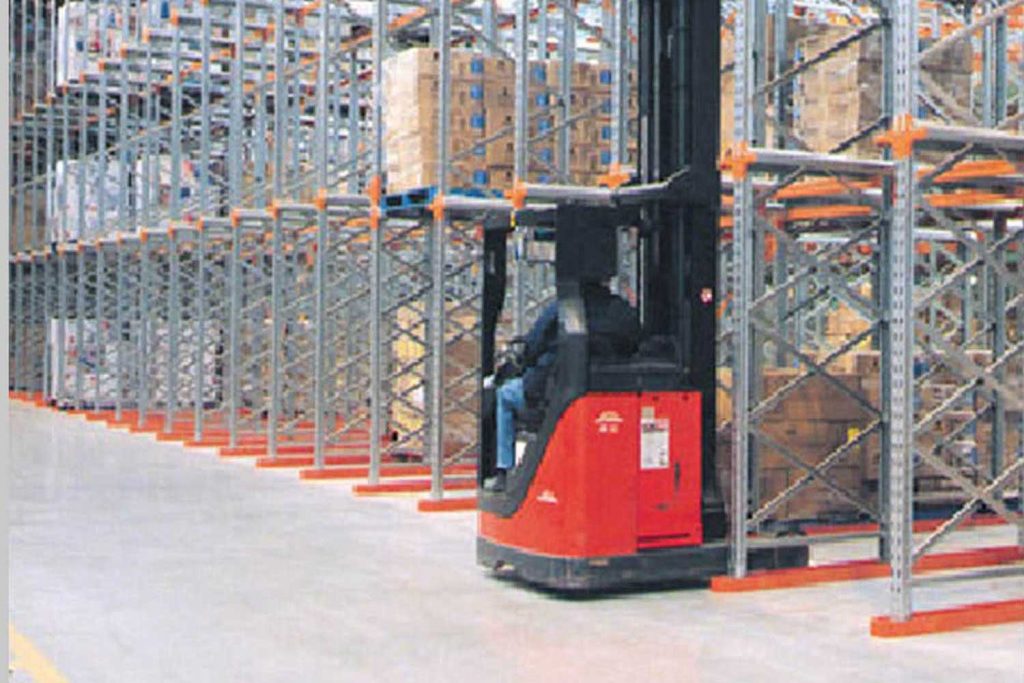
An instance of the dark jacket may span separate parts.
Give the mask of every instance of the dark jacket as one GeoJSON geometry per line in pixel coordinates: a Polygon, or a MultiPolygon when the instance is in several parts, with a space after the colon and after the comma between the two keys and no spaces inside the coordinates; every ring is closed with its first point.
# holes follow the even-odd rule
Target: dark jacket
{"type": "Polygon", "coordinates": [[[525,370],[523,375],[524,393],[528,400],[535,401],[543,396],[548,376],[557,356],[558,330],[558,302],[553,302],[544,308],[526,336],[523,357],[523,363],[525,370]]]}
{"type": "MultiPolygon", "coordinates": [[[[635,310],[624,300],[601,286],[588,286],[583,291],[589,334],[589,352],[593,358],[623,358],[635,353],[639,330],[639,324],[635,310]]],[[[558,322],[558,305],[553,302],[543,310],[526,336],[523,363],[525,370],[523,376],[525,397],[530,401],[537,401],[543,397],[549,375],[557,357],[559,327],[558,322]]]]}
{"type": "Polygon", "coordinates": [[[627,358],[636,352],[639,335],[639,321],[635,310],[623,299],[602,286],[592,285],[583,289],[589,335],[589,355],[595,358],[627,358]]]}

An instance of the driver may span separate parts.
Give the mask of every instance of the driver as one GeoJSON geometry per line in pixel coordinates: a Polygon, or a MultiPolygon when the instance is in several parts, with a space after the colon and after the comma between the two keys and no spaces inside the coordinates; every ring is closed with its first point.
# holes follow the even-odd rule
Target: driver
{"type": "MultiPolygon", "coordinates": [[[[518,370],[506,363],[498,372],[499,385],[496,391],[496,475],[484,482],[484,489],[492,491],[504,491],[508,471],[515,467],[515,415],[524,409],[527,402],[538,403],[544,396],[549,376],[557,357],[558,335],[558,303],[554,301],[545,307],[523,340],[524,346],[518,370]]],[[[636,313],[626,300],[611,293],[606,281],[585,283],[582,289],[590,335],[588,352],[595,357],[625,357],[635,352],[639,329],[636,313]]]]}
{"type": "Polygon", "coordinates": [[[527,395],[532,398],[542,396],[552,367],[557,356],[558,328],[558,306],[556,300],[545,307],[524,339],[524,347],[519,365],[522,369],[518,376],[513,376],[517,370],[506,363],[499,371],[499,379],[505,377],[496,390],[496,439],[497,445],[496,476],[487,480],[484,485],[486,490],[501,491],[505,488],[507,472],[515,466],[515,415],[525,407],[527,395]]]}

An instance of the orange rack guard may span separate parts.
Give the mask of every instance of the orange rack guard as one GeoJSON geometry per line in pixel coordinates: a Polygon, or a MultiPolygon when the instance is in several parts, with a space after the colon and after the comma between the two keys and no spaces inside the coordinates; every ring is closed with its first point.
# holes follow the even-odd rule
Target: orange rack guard
{"type": "MultiPolygon", "coordinates": [[[[713,592],[730,593],[802,587],[825,583],[882,578],[888,576],[890,569],[888,565],[874,560],[860,560],[848,562],[790,569],[758,571],[741,578],[725,576],[713,577],[710,586],[713,592]]],[[[954,569],[961,569],[1005,564],[1024,560],[1024,548],[1015,545],[954,552],[925,556],[914,567],[915,571],[922,573],[954,569]]]]}
{"type": "Polygon", "coordinates": [[[872,617],[870,624],[870,632],[872,636],[882,638],[893,638],[946,632],[970,628],[1019,622],[1024,622],[1024,599],[969,604],[947,609],[916,612],[906,622],[895,622],[886,616],[872,617]]]}

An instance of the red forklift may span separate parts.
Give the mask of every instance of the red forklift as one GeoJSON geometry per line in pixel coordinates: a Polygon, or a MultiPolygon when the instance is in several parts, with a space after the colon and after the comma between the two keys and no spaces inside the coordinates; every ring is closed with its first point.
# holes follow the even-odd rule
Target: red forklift
{"type": "MultiPolygon", "coordinates": [[[[506,265],[510,220],[485,222],[482,322],[482,398],[477,562],[496,573],[559,592],[603,591],[704,580],[727,572],[726,514],[715,465],[716,271],[721,184],[718,170],[720,2],[704,0],[644,0],[640,2],[639,63],[640,164],[632,184],[601,192],[581,192],[568,188],[534,188],[543,203],[530,202],[514,216],[520,226],[530,226],[534,239],[553,241],[558,314],[557,354],[543,391],[516,413],[517,440],[523,445],[517,465],[506,473],[501,491],[485,485],[496,473],[495,370],[499,368],[497,334],[509,287],[506,265]],[[637,321],[635,339],[624,352],[599,343],[600,322],[587,295],[599,283],[622,278],[619,234],[630,231],[635,256],[625,288],[637,321]]],[[[750,550],[751,569],[806,565],[807,546],[750,550]]]]}

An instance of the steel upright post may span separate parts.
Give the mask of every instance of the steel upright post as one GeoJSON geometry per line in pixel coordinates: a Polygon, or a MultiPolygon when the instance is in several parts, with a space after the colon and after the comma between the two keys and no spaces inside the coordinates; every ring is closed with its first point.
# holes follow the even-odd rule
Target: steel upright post
{"type": "MultiPolygon", "coordinates": [[[[879,406],[881,411],[878,501],[879,535],[878,557],[882,562],[890,561],[890,509],[891,489],[889,476],[891,457],[891,418],[890,414],[891,398],[891,322],[886,315],[881,315],[879,321],[878,345],[880,362],[879,375],[880,385],[879,406]]],[[[878,232],[878,267],[877,286],[873,288],[874,302],[881,312],[890,311],[892,306],[892,276],[890,267],[892,250],[893,201],[894,185],[891,177],[887,176],[882,179],[881,212],[884,220],[878,232]]],[[[896,72],[894,67],[895,39],[891,1],[880,4],[880,16],[882,23],[882,64],[883,68],[882,113],[887,126],[892,127],[894,118],[896,72]]],[[[886,146],[883,150],[883,158],[890,161],[893,151],[886,146]]]]}
{"type": "MultiPolygon", "coordinates": [[[[777,78],[790,67],[787,24],[791,2],[787,0],[776,0],[773,19],[773,37],[774,51],[773,78],[777,78]]],[[[790,88],[789,83],[779,83],[774,90],[774,127],[775,147],[779,149],[787,149],[788,103],[790,88]]],[[[788,266],[787,250],[780,245],[777,249],[773,265],[774,281],[776,285],[787,279],[788,266]]],[[[791,326],[787,321],[789,301],[789,292],[778,295],[776,302],[776,327],[780,332],[791,326]]],[[[776,344],[775,363],[778,368],[786,365],[786,354],[781,344],[776,344]]]]}
{"type": "MultiPolygon", "coordinates": [[[[78,178],[78,222],[76,238],[81,241],[87,237],[86,222],[86,163],[88,147],[88,122],[89,96],[88,80],[85,76],[86,64],[83,63],[80,68],[80,95],[81,109],[79,113],[79,119],[78,178]]],[[[87,54],[89,48],[88,31],[89,0],[83,0],[84,21],[79,40],[87,54]]]]}
{"type": "MultiPolygon", "coordinates": [[[[381,440],[383,433],[383,351],[382,324],[383,306],[382,277],[383,255],[382,222],[387,219],[381,216],[380,195],[383,170],[383,145],[384,139],[382,69],[387,40],[388,14],[388,0],[375,0],[372,30],[373,39],[372,48],[373,78],[371,103],[373,123],[372,139],[370,143],[371,157],[370,189],[371,201],[370,213],[371,233],[370,279],[370,457],[369,484],[374,485],[379,483],[381,459],[381,440]]],[[[349,79],[356,78],[353,71],[349,79]]],[[[349,115],[352,116],[351,101],[349,115]]]]}
{"type": "Polygon", "coordinates": [[[18,347],[20,376],[16,384],[18,389],[27,393],[32,391],[33,366],[32,361],[32,326],[34,315],[34,282],[33,261],[31,252],[22,252],[19,256],[20,286],[22,302],[20,321],[21,333],[18,347]]]}
{"type": "MultiPolygon", "coordinates": [[[[755,225],[753,184],[742,165],[735,165],[733,171],[734,192],[733,283],[733,417],[734,434],[732,459],[731,570],[733,577],[742,578],[747,574],[747,528],[749,479],[750,407],[750,367],[752,338],[749,304],[752,298],[753,262],[756,256],[752,252],[755,225]]],[[[755,24],[752,20],[755,14],[755,0],[744,0],[743,7],[736,15],[735,34],[735,142],[741,150],[752,140],[753,130],[752,96],[755,73],[752,68],[755,24]]]]}
{"type": "Polygon", "coordinates": [[[484,54],[488,56],[492,56],[496,53],[495,48],[497,44],[497,13],[496,0],[482,0],[481,15],[482,29],[482,33],[484,37],[483,46],[484,54]]]}
{"type": "Polygon", "coordinates": [[[12,312],[13,332],[12,339],[13,351],[12,355],[13,361],[13,366],[10,370],[10,377],[9,384],[16,392],[21,390],[20,376],[22,367],[21,348],[23,344],[24,328],[23,322],[24,318],[23,310],[24,306],[24,300],[21,261],[21,256],[18,252],[9,256],[9,270],[13,265],[13,272],[11,278],[11,283],[13,291],[13,308],[12,312]]]}
{"type": "Polygon", "coordinates": [[[360,107],[359,100],[359,80],[358,75],[359,71],[357,51],[353,50],[349,55],[348,86],[347,96],[348,102],[348,117],[347,121],[348,127],[347,137],[348,179],[347,185],[349,193],[356,194],[359,190],[360,183],[358,170],[359,162],[360,123],[359,118],[360,107]]]}
{"type": "Polygon", "coordinates": [[[629,13],[627,0],[614,0],[612,67],[612,90],[611,105],[612,109],[611,134],[611,160],[613,167],[620,167],[627,162],[629,91],[629,13]]]}
{"type": "Polygon", "coordinates": [[[1008,23],[1005,15],[996,20],[993,29],[993,36],[995,59],[993,79],[993,118],[997,125],[1003,122],[1007,115],[1008,95],[1009,91],[1008,84],[1008,23]]]}
{"type": "MultiPolygon", "coordinates": [[[[68,86],[69,68],[70,34],[70,26],[67,22],[61,37],[63,53],[61,57],[61,63],[64,81],[61,85],[61,157],[60,194],[59,198],[60,208],[60,234],[57,241],[62,242],[68,239],[68,221],[70,212],[67,202],[70,179],[68,162],[71,158],[71,135],[70,128],[71,104],[70,91],[68,86]]],[[[64,322],[62,318],[58,331],[61,337],[61,355],[63,355],[63,335],[64,322]]]]}
{"type": "Polygon", "coordinates": [[[997,59],[995,52],[995,28],[990,24],[985,26],[982,32],[982,66],[981,70],[982,80],[982,87],[981,98],[982,114],[981,119],[984,126],[990,128],[996,125],[995,66],[997,59]]]}
{"type": "MultiPolygon", "coordinates": [[[[258,189],[253,198],[265,199],[265,191],[267,164],[268,164],[266,135],[257,131],[268,131],[267,114],[267,104],[268,98],[265,89],[262,85],[254,89],[255,127],[256,132],[253,136],[255,166],[254,173],[254,186],[258,189]]],[[[267,68],[266,45],[265,41],[260,43],[258,49],[260,62],[259,83],[264,85],[267,80],[267,68]]]]}
{"type": "Polygon", "coordinates": [[[20,303],[17,313],[17,320],[18,332],[15,353],[17,360],[17,370],[14,384],[17,391],[28,392],[30,388],[29,341],[29,334],[31,314],[31,271],[29,258],[24,251],[16,255],[17,290],[20,303]]]}
{"type": "MultiPolygon", "coordinates": [[[[141,190],[140,194],[141,208],[139,212],[141,228],[149,227],[151,218],[150,209],[151,185],[160,186],[159,174],[153,174],[152,145],[151,141],[157,126],[154,121],[154,104],[153,89],[147,86],[143,90],[143,131],[142,147],[143,151],[140,178],[141,190]]],[[[152,83],[152,47],[150,41],[145,40],[145,59],[143,73],[144,83],[152,83]]],[[[157,195],[159,197],[159,189],[157,195]]]]}
{"type": "Polygon", "coordinates": [[[151,301],[150,296],[153,284],[152,264],[150,257],[150,246],[147,234],[141,232],[139,249],[140,255],[139,326],[138,348],[137,352],[138,362],[138,423],[140,427],[144,426],[148,415],[150,399],[149,372],[149,339],[151,327],[150,310],[151,301]]]}
{"type": "Polygon", "coordinates": [[[245,28],[246,6],[245,0],[237,0],[234,17],[235,18],[232,72],[230,88],[230,118],[231,124],[228,131],[228,153],[229,205],[231,209],[240,207],[242,202],[244,125],[243,119],[245,64],[245,28]]]}
{"type": "Polygon", "coordinates": [[[26,372],[27,320],[28,316],[27,312],[28,306],[27,295],[25,259],[23,252],[19,252],[15,257],[15,288],[17,304],[15,314],[15,321],[17,334],[14,354],[16,361],[14,373],[14,387],[18,392],[27,390],[26,372]]]}
{"type": "Polygon", "coordinates": [[[180,264],[178,233],[175,225],[167,231],[167,255],[169,270],[165,303],[168,322],[167,336],[168,340],[168,354],[166,372],[166,393],[165,416],[163,428],[164,433],[169,434],[173,431],[179,400],[179,369],[180,353],[179,345],[181,329],[180,264]]]}
{"type": "Polygon", "coordinates": [[[42,381],[45,371],[43,367],[45,344],[40,342],[39,330],[44,324],[45,319],[43,311],[45,304],[45,290],[46,276],[41,255],[38,251],[33,251],[30,255],[29,266],[32,274],[31,295],[32,302],[30,323],[32,327],[32,333],[29,338],[30,342],[31,361],[30,390],[35,395],[43,389],[42,381]]]}
{"type": "MultiPolygon", "coordinates": [[[[912,614],[911,582],[913,549],[912,542],[914,423],[913,400],[914,388],[913,365],[914,334],[913,267],[915,215],[915,185],[913,148],[911,143],[897,146],[894,150],[896,169],[896,196],[891,227],[891,247],[889,267],[892,286],[890,321],[890,442],[890,564],[891,568],[890,609],[892,621],[906,622],[912,614]]],[[[917,2],[913,0],[893,0],[894,61],[894,129],[909,137],[916,105],[917,27],[917,2]]]]}
{"type": "MultiPolygon", "coordinates": [[[[282,215],[280,210],[272,207],[273,221],[272,233],[271,276],[270,399],[267,422],[268,454],[270,458],[277,458],[278,421],[280,408],[282,335],[284,328],[281,318],[282,311],[281,290],[283,283],[283,272],[282,215]]],[[[287,85],[285,77],[286,61],[285,21],[284,0],[274,0],[274,126],[273,149],[273,180],[272,205],[284,196],[287,172],[285,165],[285,156],[288,139],[287,131],[288,103],[287,85]]]]}
{"type": "Polygon", "coordinates": [[[272,207],[271,300],[270,379],[270,400],[267,420],[268,454],[271,459],[277,459],[278,439],[278,424],[281,418],[281,393],[283,369],[282,357],[285,328],[283,317],[284,304],[283,299],[283,291],[286,265],[284,256],[283,231],[283,213],[280,208],[272,207]]]}
{"type": "MultiPolygon", "coordinates": [[[[127,250],[120,235],[116,245],[116,291],[115,324],[116,358],[114,389],[114,402],[115,418],[119,423],[123,417],[125,381],[125,375],[127,368],[126,337],[126,325],[131,326],[133,321],[124,317],[128,307],[127,299],[130,294],[127,281],[127,271],[128,265],[127,250]]],[[[121,185],[120,192],[125,193],[127,189],[125,185],[121,185]]]]}
{"type": "Polygon", "coordinates": [[[288,109],[285,72],[286,67],[285,38],[285,23],[284,0],[274,0],[274,116],[273,139],[273,178],[272,201],[283,198],[286,172],[285,165],[285,150],[287,142],[286,119],[288,109]]]}
{"type": "Polygon", "coordinates": [[[53,342],[51,335],[51,322],[54,317],[54,293],[56,276],[53,256],[50,245],[45,245],[42,256],[43,290],[43,304],[41,325],[43,325],[43,345],[40,351],[42,355],[42,373],[40,395],[43,401],[51,400],[52,374],[51,350],[53,342]]]}
{"type": "MultiPolygon", "coordinates": [[[[286,89],[285,101],[288,105],[287,112],[290,120],[288,125],[291,132],[289,145],[291,152],[291,164],[287,165],[283,179],[285,183],[285,188],[290,188],[290,178],[300,178],[300,149],[303,145],[300,115],[300,109],[303,105],[302,82],[302,76],[297,74],[294,78],[289,78],[289,85],[286,89]]],[[[301,26],[297,24],[295,28],[292,43],[292,60],[288,63],[301,66],[301,26]]]]}
{"type": "MultiPolygon", "coordinates": [[[[56,211],[55,206],[56,198],[55,175],[55,134],[55,110],[57,86],[56,79],[56,19],[57,9],[55,0],[51,12],[49,43],[50,53],[46,56],[47,62],[47,86],[46,90],[47,112],[45,161],[46,166],[45,170],[47,191],[46,226],[45,241],[48,246],[56,241],[55,228],[54,224],[56,211]]],[[[47,323],[47,336],[51,327],[47,323]]]]}
{"type": "Polygon", "coordinates": [[[74,406],[76,410],[84,409],[85,388],[84,365],[82,356],[85,348],[85,310],[86,306],[85,285],[86,252],[84,243],[80,240],[76,246],[77,262],[76,273],[76,335],[75,346],[76,352],[74,356],[75,362],[75,389],[74,406]]]}
{"type": "Polygon", "coordinates": [[[242,262],[241,231],[240,225],[235,224],[232,231],[229,273],[229,295],[230,301],[228,323],[229,344],[228,361],[228,407],[229,446],[237,447],[239,443],[239,423],[241,407],[241,379],[242,363],[240,357],[242,343],[241,339],[242,295],[242,280],[244,276],[244,266],[242,262]]]}
{"type": "MultiPolygon", "coordinates": [[[[105,62],[101,61],[99,65],[99,84],[97,90],[98,101],[97,122],[97,173],[98,179],[95,185],[95,190],[97,194],[97,223],[98,231],[95,237],[100,238],[106,234],[107,202],[107,135],[107,91],[108,85],[105,62]]],[[[102,15],[106,3],[101,8],[102,15]]]]}
{"type": "MultiPolygon", "coordinates": [[[[445,275],[447,223],[443,206],[434,212],[434,222],[431,237],[431,296],[428,328],[430,337],[429,398],[429,436],[426,455],[431,465],[431,499],[438,500],[443,497],[444,423],[444,389],[446,342],[446,313],[445,309],[446,281],[445,275]]],[[[449,188],[448,177],[451,76],[451,0],[439,0],[440,43],[438,47],[439,55],[438,146],[438,193],[442,201],[449,188]]]]}
{"type": "Polygon", "coordinates": [[[206,346],[207,301],[206,260],[206,233],[201,224],[197,232],[195,250],[195,309],[194,325],[195,345],[193,363],[193,438],[197,441],[202,440],[204,428],[204,401],[206,346]]]}
{"type": "Polygon", "coordinates": [[[171,84],[171,123],[170,146],[171,155],[170,182],[170,207],[169,216],[172,222],[180,220],[181,216],[181,179],[182,157],[182,96],[183,82],[181,76],[181,28],[177,13],[180,9],[181,0],[176,0],[179,6],[172,11],[171,84]]]}
{"type": "MultiPolygon", "coordinates": [[[[125,234],[128,230],[129,222],[129,210],[132,203],[129,196],[129,188],[133,185],[128,181],[131,176],[128,169],[129,162],[135,158],[130,153],[130,146],[135,143],[129,141],[129,116],[130,104],[129,95],[130,85],[127,56],[122,56],[119,61],[120,78],[119,85],[120,96],[117,139],[118,143],[118,230],[125,234]]],[[[130,39],[129,22],[130,0],[121,0],[121,45],[126,48],[130,39]]]]}
{"type": "MultiPolygon", "coordinates": [[[[961,339],[965,341],[970,338],[972,334],[975,309],[974,302],[974,287],[971,282],[971,278],[964,278],[962,286],[960,312],[961,319],[960,324],[961,339]]],[[[966,245],[962,244],[957,244],[957,256],[966,262],[970,258],[966,245]]]]}
{"type": "MultiPolygon", "coordinates": [[[[34,36],[33,41],[33,100],[37,102],[42,99],[44,90],[40,87],[42,82],[42,76],[46,68],[45,53],[41,46],[44,40],[43,6],[44,0],[34,0],[34,7],[35,13],[33,25],[34,36]]],[[[39,136],[37,128],[34,135],[39,136]]],[[[34,167],[38,165],[34,161],[34,167]]]]}
{"type": "MultiPolygon", "coordinates": [[[[194,335],[195,343],[193,362],[193,437],[197,442],[202,439],[204,424],[204,400],[206,332],[207,298],[206,285],[206,246],[205,231],[200,223],[197,233],[195,249],[194,335]]],[[[200,138],[199,211],[200,216],[206,218],[210,213],[209,191],[211,168],[210,121],[212,117],[210,106],[211,21],[209,4],[203,1],[201,11],[200,138]]]]}
{"type": "MultiPolygon", "coordinates": [[[[991,269],[989,274],[992,290],[991,323],[993,332],[992,347],[992,358],[994,362],[1001,358],[1006,351],[1007,339],[1006,318],[1007,296],[1007,283],[999,271],[1005,271],[1006,262],[1005,251],[1000,250],[996,258],[1001,267],[991,269]]],[[[1006,402],[999,392],[993,392],[992,405],[991,457],[989,475],[992,480],[996,479],[1004,469],[1004,450],[1006,439],[1006,402]]],[[[1005,238],[1007,231],[1007,216],[999,215],[993,221],[993,242],[997,243],[1005,238]]],[[[1005,375],[1004,371],[1000,370],[995,375],[996,381],[1003,382],[1005,375]]],[[[1024,445],[1024,433],[1020,433],[1020,439],[1024,445]]]]}
{"type": "Polygon", "coordinates": [[[17,191],[17,209],[20,214],[16,229],[15,251],[20,252],[29,249],[28,213],[26,202],[26,189],[31,176],[29,166],[27,117],[30,110],[32,95],[28,83],[28,64],[29,58],[27,53],[29,30],[27,0],[21,0],[19,8],[21,21],[20,80],[21,107],[17,121],[17,126],[20,133],[18,147],[20,159],[19,169],[21,174],[16,183],[17,191]]]}
{"type": "Polygon", "coordinates": [[[95,243],[95,279],[94,292],[95,332],[96,359],[94,364],[95,380],[94,390],[93,411],[97,413],[100,411],[102,402],[103,376],[106,369],[106,346],[104,336],[105,321],[106,279],[107,272],[105,259],[104,244],[98,239],[95,243]]]}
{"type": "MultiPolygon", "coordinates": [[[[66,376],[66,367],[67,357],[66,338],[67,330],[66,323],[69,317],[67,254],[61,241],[56,248],[56,255],[58,267],[57,301],[58,309],[57,341],[56,360],[55,405],[60,408],[67,395],[66,376]]],[[[61,213],[67,213],[63,209],[61,213]]]]}
{"type": "MultiPolygon", "coordinates": [[[[524,183],[528,180],[529,168],[529,111],[528,107],[529,89],[529,0],[518,0],[516,7],[515,32],[515,60],[516,58],[514,137],[514,183],[524,183]]],[[[516,336],[522,336],[526,329],[526,269],[523,259],[522,249],[524,245],[524,237],[521,230],[516,230],[514,239],[516,247],[513,256],[513,272],[514,294],[512,314],[514,328],[516,336]]]]}
{"type": "Polygon", "coordinates": [[[210,129],[211,125],[210,94],[211,77],[210,73],[211,61],[211,31],[210,8],[208,2],[202,2],[201,7],[201,33],[200,48],[201,52],[200,91],[200,168],[198,176],[198,207],[200,216],[207,216],[209,209],[209,189],[212,183],[210,178],[211,160],[211,150],[210,129]]]}
{"type": "Polygon", "coordinates": [[[550,33],[549,32],[548,0],[538,0],[537,31],[538,59],[545,61],[549,59],[549,53],[548,46],[550,33]]]}
{"type": "Polygon", "coordinates": [[[572,164],[572,128],[570,122],[573,116],[572,99],[572,89],[573,71],[576,49],[576,25],[571,3],[563,4],[562,23],[560,77],[560,103],[562,111],[561,125],[558,132],[559,152],[559,171],[562,182],[570,183],[572,164]]]}
{"type": "MultiPolygon", "coordinates": [[[[326,290],[327,286],[326,270],[329,226],[327,212],[329,133],[328,110],[328,78],[330,70],[329,50],[331,9],[329,0],[324,0],[320,12],[319,60],[317,76],[317,92],[315,134],[315,143],[318,189],[316,249],[314,265],[314,408],[314,466],[321,470],[325,464],[325,431],[329,423],[326,419],[326,388],[329,384],[326,348],[326,327],[328,323],[326,290]]],[[[353,74],[350,80],[356,80],[353,74]]]]}

